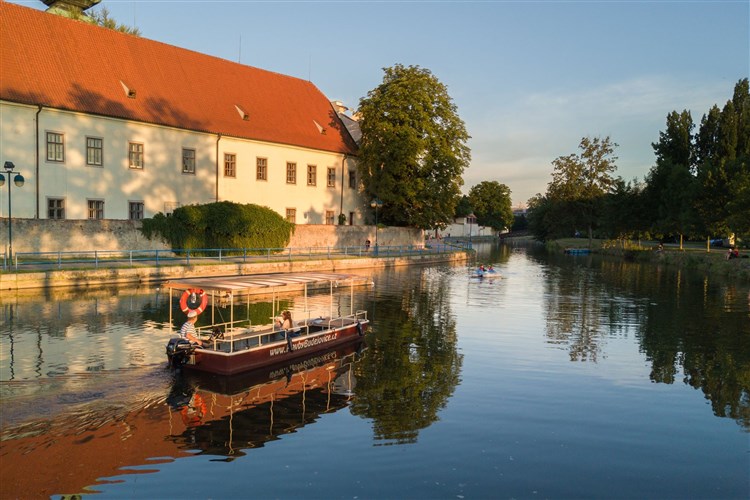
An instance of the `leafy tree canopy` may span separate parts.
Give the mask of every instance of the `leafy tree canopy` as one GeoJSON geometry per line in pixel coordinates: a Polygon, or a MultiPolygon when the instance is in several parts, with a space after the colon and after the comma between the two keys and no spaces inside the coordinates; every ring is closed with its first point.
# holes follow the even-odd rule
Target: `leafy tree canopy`
{"type": "Polygon", "coordinates": [[[507,185],[494,181],[484,181],[479,184],[472,187],[469,194],[469,200],[472,206],[479,225],[492,227],[494,230],[499,231],[510,228],[514,220],[511,204],[511,191],[507,185]]]}
{"type": "Polygon", "coordinates": [[[584,137],[579,144],[580,154],[575,154],[559,157],[553,161],[554,169],[552,175],[553,179],[548,185],[547,195],[552,201],[561,202],[567,205],[570,215],[574,216],[579,223],[588,228],[589,244],[591,244],[597,213],[597,205],[613,186],[615,181],[612,175],[616,168],[614,150],[618,145],[607,136],[603,139],[584,137]]]}
{"type": "Polygon", "coordinates": [[[383,82],[360,101],[359,113],[362,134],[358,165],[366,196],[380,199],[383,203],[381,211],[383,223],[399,226],[413,226],[426,229],[446,226],[453,219],[460,196],[463,172],[469,165],[470,151],[466,143],[470,137],[445,86],[428,69],[398,64],[385,70],[383,82]]]}
{"type": "Polygon", "coordinates": [[[119,23],[112,17],[107,7],[103,7],[97,10],[92,10],[89,12],[84,12],[74,4],[68,7],[57,7],[50,10],[50,12],[81,21],[89,22],[98,26],[136,36],[141,36],[141,32],[138,28],[129,26],[125,24],[119,23]]]}

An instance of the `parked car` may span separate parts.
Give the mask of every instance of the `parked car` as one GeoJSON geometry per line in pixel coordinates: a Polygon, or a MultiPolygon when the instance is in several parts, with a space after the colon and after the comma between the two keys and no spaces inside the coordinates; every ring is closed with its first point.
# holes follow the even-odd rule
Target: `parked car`
{"type": "Polygon", "coordinates": [[[720,238],[715,238],[717,239],[711,239],[710,241],[710,245],[714,247],[723,247],[724,245],[724,239],[720,238]]]}

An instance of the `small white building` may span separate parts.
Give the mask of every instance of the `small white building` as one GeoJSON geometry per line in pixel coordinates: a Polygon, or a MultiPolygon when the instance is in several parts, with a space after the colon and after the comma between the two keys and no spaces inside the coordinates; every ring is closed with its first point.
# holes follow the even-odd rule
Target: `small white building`
{"type": "MultiPolygon", "coordinates": [[[[141,219],[182,205],[226,200],[267,206],[296,224],[336,224],[341,213],[349,224],[363,224],[368,207],[361,197],[356,165],[357,146],[338,113],[342,110],[310,82],[248,66],[25,7],[0,1],[0,167],[9,160],[26,179],[23,187],[12,186],[12,214],[14,218],[63,219],[141,219]]],[[[0,215],[7,217],[8,189],[0,188],[0,215]]]]}

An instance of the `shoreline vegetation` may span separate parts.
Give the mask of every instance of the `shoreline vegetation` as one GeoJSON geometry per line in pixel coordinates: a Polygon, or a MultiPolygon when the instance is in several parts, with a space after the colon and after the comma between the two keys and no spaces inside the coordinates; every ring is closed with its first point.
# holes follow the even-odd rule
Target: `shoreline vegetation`
{"type": "MultiPolygon", "coordinates": [[[[679,244],[663,244],[663,249],[659,251],[659,241],[615,240],[601,240],[593,239],[591,253],[616,257],[633,262],[648,262],[675,266],[685,269],[693,269],[716,275],[750,281],[750,252],[746,250],[740,254],[748,258],[726,259],[728,247],[711,247],[708,251],[705,243],[689,242],[683,244],[683,249],[679,249],[679,244]]],[[[588,248],[588,239],[578,238],[566,238],[548,241],[544,244],[548,251],[563,253],[565,249],[578,248],[588,248]]]]}

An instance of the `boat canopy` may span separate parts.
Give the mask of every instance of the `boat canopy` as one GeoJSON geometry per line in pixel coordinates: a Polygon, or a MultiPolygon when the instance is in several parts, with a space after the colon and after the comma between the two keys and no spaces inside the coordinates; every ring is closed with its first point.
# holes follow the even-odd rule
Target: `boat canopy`
{"type": "Polygon", "coordinates": [[[305,273],[282,273],[236,276],[214,277],[198,277],[170,280],[161,285],[166,288],[183,290],[192,289],[199,289],[233,293],[258,289],[272,289],[289,286],[295,286],[319,283],[349,283],[353,284],[357,281],[368,282],[367,278],[352,274],[313,272],[305,273]]]}

